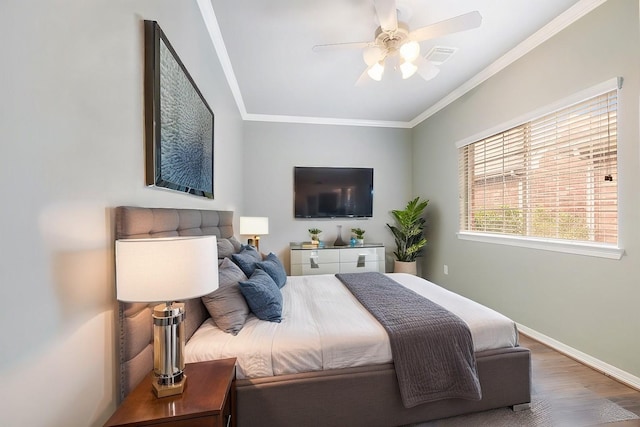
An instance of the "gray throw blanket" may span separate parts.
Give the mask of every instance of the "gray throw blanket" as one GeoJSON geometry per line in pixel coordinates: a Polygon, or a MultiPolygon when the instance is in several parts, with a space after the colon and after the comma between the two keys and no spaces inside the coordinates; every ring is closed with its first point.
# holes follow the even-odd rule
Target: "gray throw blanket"
{"type": "Polygon", "coordinates": [[[423,403],[449,398],[458,398],[474,400],[481,400],[481,391],[478,377],[471,333],[466,323],[457,316],[435,303],[423,297],[381,273],[358,273],[336,274],[336,276],[371,313],[386,330],[389,336],[395,369],[404,407],[410,408],[423,403]]]}

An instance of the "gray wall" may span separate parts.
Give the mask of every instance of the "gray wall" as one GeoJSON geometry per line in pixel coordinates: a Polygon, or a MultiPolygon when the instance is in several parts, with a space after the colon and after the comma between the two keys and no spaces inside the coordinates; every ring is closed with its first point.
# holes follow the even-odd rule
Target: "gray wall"
{"type": "Polygon", "coordinates": [[[422,260],[426,278],[496,309],[524,325],[636,376],[640,376],[640,311],[637,304],[640,299],[640,227],[637,214],[640,210],[639,123],[640,49],[638,0],[615,0],[607,2],[504,70],[415,128],[413,166],[414,191],[429,198],[429,245],[427,254],[422,260]],[[620,95],[619,124],[619,219],[620,241],[627,253],[620,261],[458,240],[457,142],[615,76],[624,76],[624,86],[620,95]],[[443,264],[449,265],[449,275],[443,275],[443,264]]]}
{"type": "Polygon", "coordinates": [[[2,0],[0,7],[0,37],[3,41],[0,118],[0,279],[3,307],[0,311],[0,357],[2,424],[8,426],[101,426],[115,409],[115,354],[112,208],[121,204],[242,210],[242,176],[227,178],[242,165],[242,122],[194,1],[152,0],[38,0],[34,1],[2,0]],[[215,201],[144,187],[143,76],[143,18],[158,21],[216,114],[215,131],[215,164],[216,194],[215,201]]]}
{"type": "MultiPolygon", "coordinates": [[[[245,154],[244,159],[244,215],[269,217],[269,235],[261,238],[261,250],[275,252],[289,269],[289,242],[310,240],[308,229],[314,227],[324,230],[319,239],[332,243],[337,238],[337,225],[342,225],[342,238],[347,241],[351,237],[350,229],[358,227],[365,230],[365,242],[383,242],[389,255],[393,250],[393,238],[385,224],[391,221],[390,210],[404,207],[411,194],[411,134],[411,130],[403,129],[372,128],[353,126],[336,126],[258,122],[246,122],[244,129],[245,154]],[[374,167],[374,217],[366,220],[343,219],[327,220],[310,220],[294,219],[293,212],[293,166],[333,166],[374,167]]],[[[393,264],[387,259],[387,269],[393,264]]]]}

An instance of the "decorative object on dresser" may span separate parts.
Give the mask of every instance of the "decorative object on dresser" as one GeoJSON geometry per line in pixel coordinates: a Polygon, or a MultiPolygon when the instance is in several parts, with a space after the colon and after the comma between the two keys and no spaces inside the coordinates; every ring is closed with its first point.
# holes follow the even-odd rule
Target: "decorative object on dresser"
{"type": "Polygon", "coordinates": [[[384,273],[385,269],[385,250],[383,245],[374,243],[356,247],[334,247],[328,246],[324,248],[306,248],[302,244],[290,243],[290,273],[292,276],[303,275],[311,275],[336,273],[369,272],[373,271],[384,273]]]}
{"type": "Polygon", "coordinates": [[[342,225],[337,225],[337,237],[335,241],[334,242],[333,246],[339,247],[340,246],[347,246],[347,243],[344,242],[342,238],[342,225]]]}
{"type": "Polygon", "coordinates": [[[364,230],[360,228],[352,228],[351,230],[354,234],[357,240],[356,244],[360,246],[364,245],[364,238],[365,230],[364,230]]]}
{"type": "Polygon", "coordinates": [[[145,109],[145,146],[146,168],[145,174],[146,184],[209,198],[214,198],[214,145],[214,114],[157,22],[144,20],[145,38],[145,68],[144,87],[145,109]]]}
{"type": "Polygon", "coordinates": [[[200,297],[210,293],[218,288],[218,264],[211,261],[217,259],[217,242],[215,236],[199,236],[195,237],[177,237],[138,239],[122,239],[115,242],[117,300],[128,302],[149,302],[166,301],[166,304],[156,305],[153,311],[154,349],[154,375],[153,388],[157,398],[183,393],[186,381],[184,374],[184,349],[185,337],[183,320],[185,316],[184,304],[174,301],[200,297]]]}
{"type": "Polygon", "coordinates": [[[319,243],[319,234],[323,231],[317,228],[311,228],[307,231],[309,231],[311,238],[311,242],[312,244],[317,246],[319,243]]]}
{"type": "Polygon", "coordinates": [[[240,216],[240,235],[251,235],[252,237],[248,243],[253,246],[255,246],[258,251],[259,249],[259,240],[261,235],[268,235],[268,228],[269,224],[268,221],[268,217],[246,217],[240,216]]]}
{"type": "Polygon", "coordinates": [[[148,376],[132,391],[106,423],[105,427],[127,426],[138,425],[150,426],[187,425],[191,426],[204,425],[215,427],[227,427],[235,424],[236,410],[235,373],[236,358],[230,358],[203,362],[187,364],[185,369],[191,378],[189,386],[183,394],[164,399],[155,399],[150,391],[152,378],[148,376]]]}
{"type": "Polygon", "coordinates": [[[420,200],[420,196],[408,202],[406,206],[403,210],[392,210],[391,213],[395,220],[395,225],[387,224],[394,237],[396,245],[394,268],[394,272],[401,272],[413,274],[417,274],[416,259],[421,253],[427,241],[424,235],[425,220],[422,215],[429,201],[427,200],[420,200]]]}

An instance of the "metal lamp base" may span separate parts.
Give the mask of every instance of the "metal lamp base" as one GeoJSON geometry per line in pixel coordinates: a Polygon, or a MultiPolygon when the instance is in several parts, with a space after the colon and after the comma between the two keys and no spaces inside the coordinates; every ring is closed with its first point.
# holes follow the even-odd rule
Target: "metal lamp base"
{"type": "Polygon", "coordinates": [[[154,370],[155,380],[153,384],[154,393],[158,398],[180,394],[184,391],[186,380],[184,373],[184,315],[184,303],[168,303],[156,306],[153,311],[154,345],[154,370]]]}
{"type": "Polygon", "coordinates": [[[153,381],[153,391],[157,398],[159,398],[182,394],[185,388],[187,376],[183,374],[182,380],[177,383],[164,385],[159,383],[158,381],[153,381]]]}

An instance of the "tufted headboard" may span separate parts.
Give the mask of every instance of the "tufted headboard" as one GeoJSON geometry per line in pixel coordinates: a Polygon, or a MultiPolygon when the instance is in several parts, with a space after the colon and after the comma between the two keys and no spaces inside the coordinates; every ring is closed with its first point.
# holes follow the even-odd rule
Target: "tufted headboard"
{"type": "MultiPolygon", "coordinates": [[[[116,228],[115,239],[184,236],[214,235],[220,238],[229,238],[233,236],[233,211],[198,210],[194,209],[152,208],[122,206],[116,208],[115,219],[116,228]]],[[[118,388],[118,400],[122,401],[127,394],[153,369],[153,341],[152,308],[155,304],[118,302],[118,324],[119,340],[118,357],[119,361],[118,388]]],[[[184,301],[186,313],[185,324],[185,338],[188,340],[209,315],[201,301],[199,298],[184,301]]]]}

